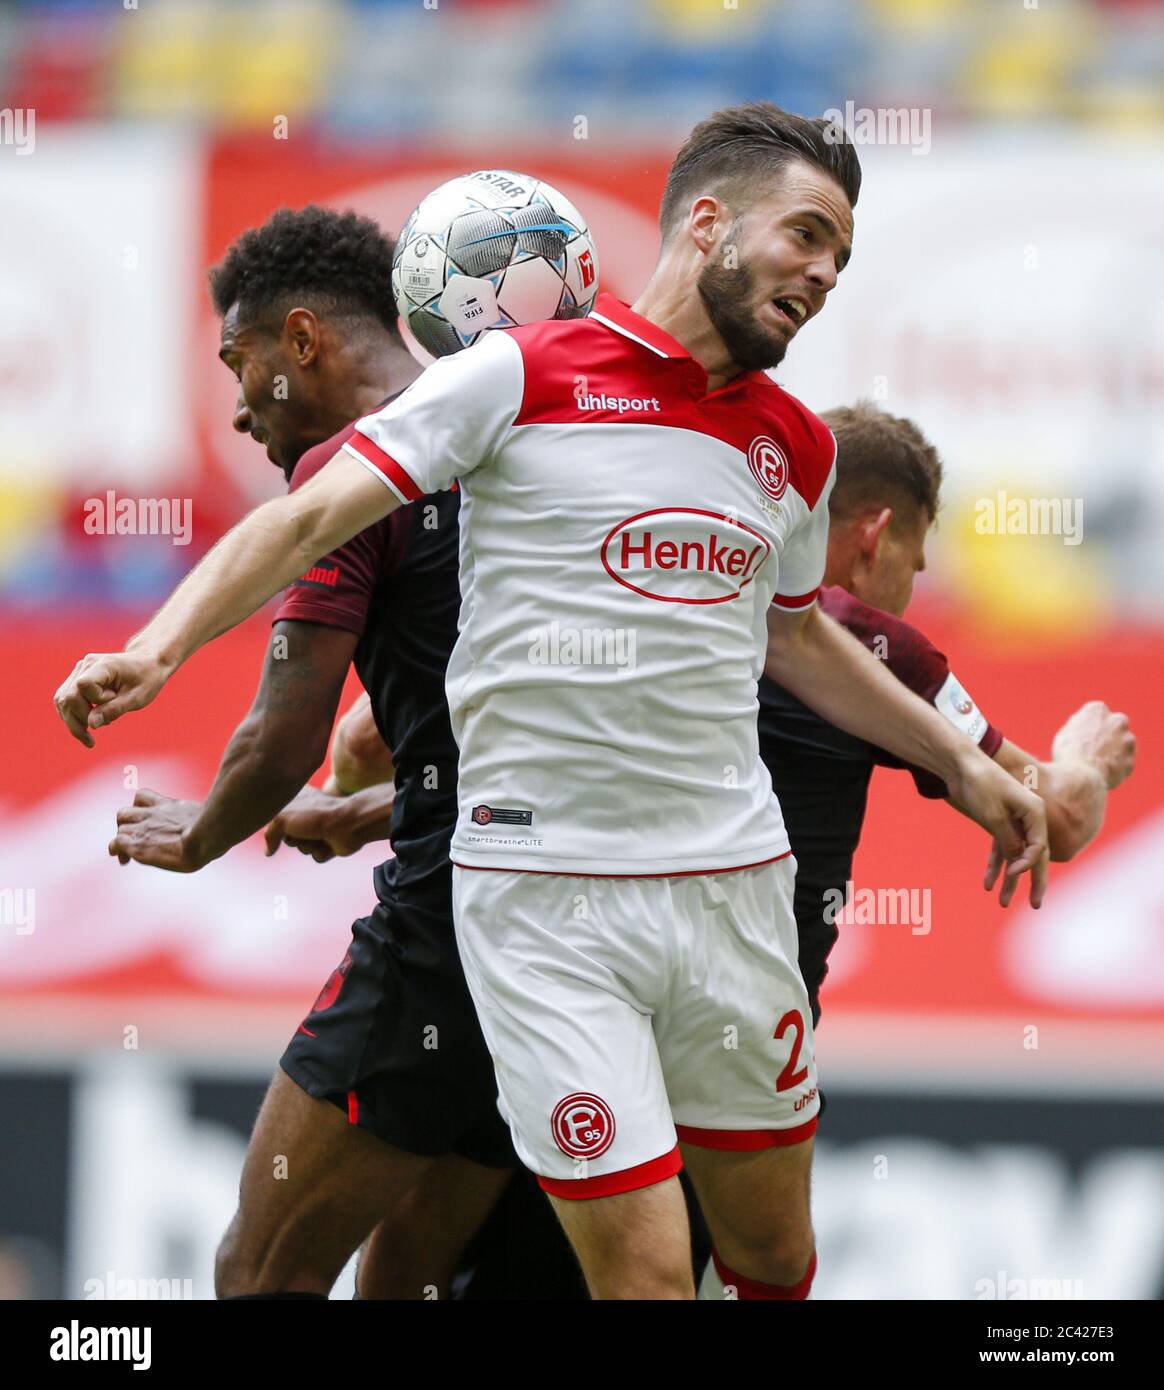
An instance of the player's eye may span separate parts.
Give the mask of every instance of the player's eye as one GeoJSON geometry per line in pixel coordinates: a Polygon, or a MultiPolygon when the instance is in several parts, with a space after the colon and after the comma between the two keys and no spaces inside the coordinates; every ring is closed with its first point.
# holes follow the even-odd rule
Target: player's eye
{"type": "Polygon", "coordinates": [[[814,238],[813,232],[807,228],[800,227],[795,229],[798,235],[800,235],[804,238],[806,242],[811,242],[814,238]]]}

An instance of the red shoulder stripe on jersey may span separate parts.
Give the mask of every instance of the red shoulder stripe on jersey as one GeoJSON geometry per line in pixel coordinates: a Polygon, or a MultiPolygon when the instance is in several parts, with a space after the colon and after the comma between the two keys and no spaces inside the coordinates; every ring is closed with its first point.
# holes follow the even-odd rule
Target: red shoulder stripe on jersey
{"type": "Polygon", "coordinates": [[[819,586],[806,594],[798,596],[786,596],[775,594],[772,600],[773,605],[789,610],[800,610],[808,607],[815,601],[820,591],[819,586]]]}
{"type": "Polygon", "coordinates": [[[346,442],[344,447],[359,455],[361,459],[372,466],[405,502],[416,501],[425,494],[400,464],[360,431],[356,430],[346,442]]]}
{"type": "Polygon", "coordinates": [[[813,1118],[805,1123],[789,1129],[727,1130],[708,1129],[677,1124],[676,1129],[680,1141],[699,1147],[740,1152],[761,1150],[765,1148],[787,1146],[802,1142],[813,1135],[817,1127],[817,1117],[813,1118]]]}
{"type": "Polygon", "coordinates": [[[657,1184],[678,1173],[683,1165],[677,1144],[671,1151],[659,1157],[620,1171],[588,1178],[568,1179],[554,1179],[538,1175],[538,1182],[541,1188],[552,1195],[568,1199],[589,1199],[617,1194],[657,1184]]]}

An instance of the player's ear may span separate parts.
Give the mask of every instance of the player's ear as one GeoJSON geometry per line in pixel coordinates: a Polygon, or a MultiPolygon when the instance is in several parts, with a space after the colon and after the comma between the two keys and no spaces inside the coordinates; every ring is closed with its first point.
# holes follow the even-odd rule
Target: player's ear
{"type": "Polygon", "coordinates": [[[310,366],[317,358],[320,346],[321,331],[319,323],[312,311],[305,308],[293,308],[287,315],[284,325],[284,336],[292,350],[296,363],[301,367],[310,366]]]}
{"type": "Polygon", "coordinates": [[[882,540],[893,518],[892,508],[884,508],[879,512],[869,514],[862,523],[861,550],[866,563],[871,566],[876,562],[882,540]]]}
{"type": "Polygon", "coordinates": [[[730,219],[726,207],[712,195],[702,195],[693,202],[689,217],[689,229],[696,246],[705,256],[711,253],[730,219]]]}

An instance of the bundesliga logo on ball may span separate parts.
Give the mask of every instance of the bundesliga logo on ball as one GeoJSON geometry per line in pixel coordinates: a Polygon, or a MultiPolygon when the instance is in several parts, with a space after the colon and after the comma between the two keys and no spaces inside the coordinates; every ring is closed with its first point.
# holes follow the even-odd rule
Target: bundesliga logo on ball
{"type": "Polygon", "coordinates": [[[598,291],[598,255],[584,220],[573,204],[549,184],[527,175],[504,170],[486,170],[456,177],[426,196],[409,217],[398,239],[392,274],[392,287],[398,310],[418,343],[433,356],[448,355],[472,344],[485,330],[551,319],[579,318],[588,315],[598,291]]]}

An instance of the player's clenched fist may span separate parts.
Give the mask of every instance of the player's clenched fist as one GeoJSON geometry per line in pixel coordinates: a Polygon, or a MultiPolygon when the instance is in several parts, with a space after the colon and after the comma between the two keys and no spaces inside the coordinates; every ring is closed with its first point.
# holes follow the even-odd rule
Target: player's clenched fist
{"type": "Polygon", "coordinates": [[[169,668],[155,656],[139,653],[88,654],[80,660],[54,696],[55,707],[72,735],[87,747],[95,746],[90,730],[112,723],[125,713],[144,707],[156,697],[170,674],[169,668]]]}
{"type": "Polygon", "coordinates": [[[1076,759],[1093,764],[1104,779],[1109,792],[1119,786],[1134,770],[1137,743],[1126,714],[1111,711],[1103,701],[1094,700],[1085,704],[1070,717],[1055,735],[1052,752],[1055,759],[1076,759]]]}
{"type": "Polygon", "coordinates": [[[191,834],[196,828],[203,804],[166,797],[147,788],[136,793],[132,806],[121,808],[117,813],[117,832],[108,847],[108,852],[124,865],[132,861],[176,872],[191,873],[203,868],[210,858],[192,843],[191,834]]]}

